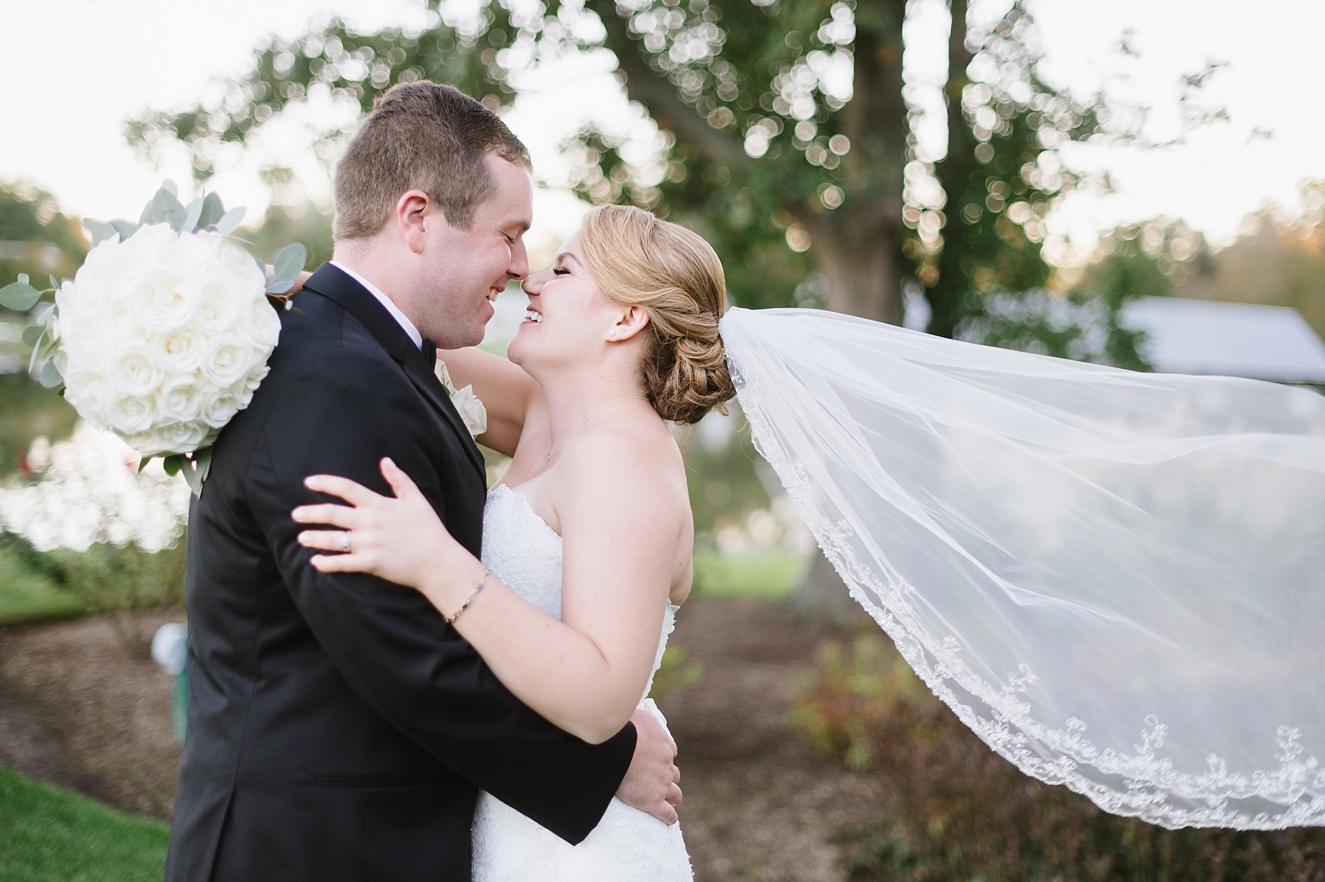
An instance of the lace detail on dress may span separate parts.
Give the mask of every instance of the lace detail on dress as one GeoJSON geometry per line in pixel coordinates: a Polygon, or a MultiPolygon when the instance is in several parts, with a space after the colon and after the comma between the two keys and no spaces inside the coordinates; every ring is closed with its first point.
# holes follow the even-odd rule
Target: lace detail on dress
{"type": "MultiPolygon", "coordinates": [[[[614,798],[596,829],[577,847],[569,844],[489,794],[480,793],[473,828],[473,882],[691,882],[693,877],[679,825],[670,826],[614,798]]],[[[536,513],[525,497],[503,484],[490,491],[485,510],[482,560],[503,583],[547,614],[561,618],[562,539],[536,513]]],[[[674,624],[677,607],[668,603],[653,672],[657,670],[674,624]]],[[[665,725],[665,720],[652,701],[646,698],[640,703],[665,725]]]]}

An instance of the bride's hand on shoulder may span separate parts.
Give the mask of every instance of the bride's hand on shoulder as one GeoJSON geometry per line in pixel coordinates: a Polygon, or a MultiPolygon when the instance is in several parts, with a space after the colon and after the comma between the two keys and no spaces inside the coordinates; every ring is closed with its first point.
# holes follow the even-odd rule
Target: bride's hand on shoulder
{"type": "Polygon", "coordinates": [[[347,478],[328,475],[313,475],[304,480],[309,490],[343,499],[347,504],[330,503],[300,506],[290,513],[294,522],[320,527],[303,531],[296,537],[302,546],[328,553],[313,555],[310,563],[322,573],[364,572],[418,590],[445,603],[453,578],[443,578],[443,574],[483,572],[482,563],[452,537],[416,484],[387,457],[381,461],[382,473],[395,496],[383,496],[347,478]]]}

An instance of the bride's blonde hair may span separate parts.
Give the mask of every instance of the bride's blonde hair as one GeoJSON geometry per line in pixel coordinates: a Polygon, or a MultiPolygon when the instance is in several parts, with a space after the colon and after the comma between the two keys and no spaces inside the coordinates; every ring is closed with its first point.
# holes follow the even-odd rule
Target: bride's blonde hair
{"type": "Polygon", "coordinates": [[[649,401],[664,419],[686,424],[698,422],[712,407],[726,414],[725,404],[735,393],[717,323],[727,308],[723,267],[712,247],[696,233],[633,206],[594,207],[585,217],[581,232],[581,248],[598,287],[615,303],[642,307],[649,315],[649,342],[641,368],[649,401]]]}

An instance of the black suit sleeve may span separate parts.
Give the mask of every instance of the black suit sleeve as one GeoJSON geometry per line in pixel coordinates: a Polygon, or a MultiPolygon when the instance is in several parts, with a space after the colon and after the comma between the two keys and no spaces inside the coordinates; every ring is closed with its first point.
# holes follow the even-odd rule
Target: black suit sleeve
{"type": "Polygon", "coordinates": [[[317,356],[294,376],[273,410],[249,468],[247,491],[252,513],[267,536],[283,578],[319,642],[359,697],[405,734],[468,779],[568,841],[580,842],[597,824],[630,764],[637,738],[631,725],[603,745],[592,746],[558,729],[524,706],[499,682],[474,651],[418,592],[363,574],[321,574],[308,563],[312,552],[296,543],[299,528],[289,517],[294,506],[326,500],[304,488],[304,477],[323,472],[347,477],[384,494],[389,492],[379,470],[380,457],[390,456],[417,484],[445,522],[448,514],[439,458],[449,455],[423,400],[397,365],[354,350],[334,350],[317,356]]]}

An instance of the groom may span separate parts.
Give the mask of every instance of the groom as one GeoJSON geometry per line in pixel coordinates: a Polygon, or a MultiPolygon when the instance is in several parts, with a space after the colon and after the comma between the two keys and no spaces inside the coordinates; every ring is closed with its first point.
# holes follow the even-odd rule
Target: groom
{"type": "Polygon", "coordinates": [[[592,747],[555,728],[516,700],[420,593],[362,574],[321,574],[311,567],[289,512],[297,505],[323,500],[302,486],[308,474],[337,473],[387,494],[378,463],[388,455],[416,481],[454,537],[478,555],[486,480],[483,460],[433,371],[434,350],[480,343],[495,294],[529,272],[522,238],[532,214],[528,151],[494,114],[451,87],[421,82],[396,87],[381,98],[335,170],[335,258],[311,277],[282,319],[281,340],[254,400],[218,437],[209,479],[190,513],[187,592],[189,623],[189,731],[179,777],[166,877],[169,882],[384,880],[470,882],[470,824],[479,787],[571,842],[580,842],[597,823],[614,795],[669,822],[675,820],[675,746],[650,715],[640,714],[611,740],[592,747]]]}

